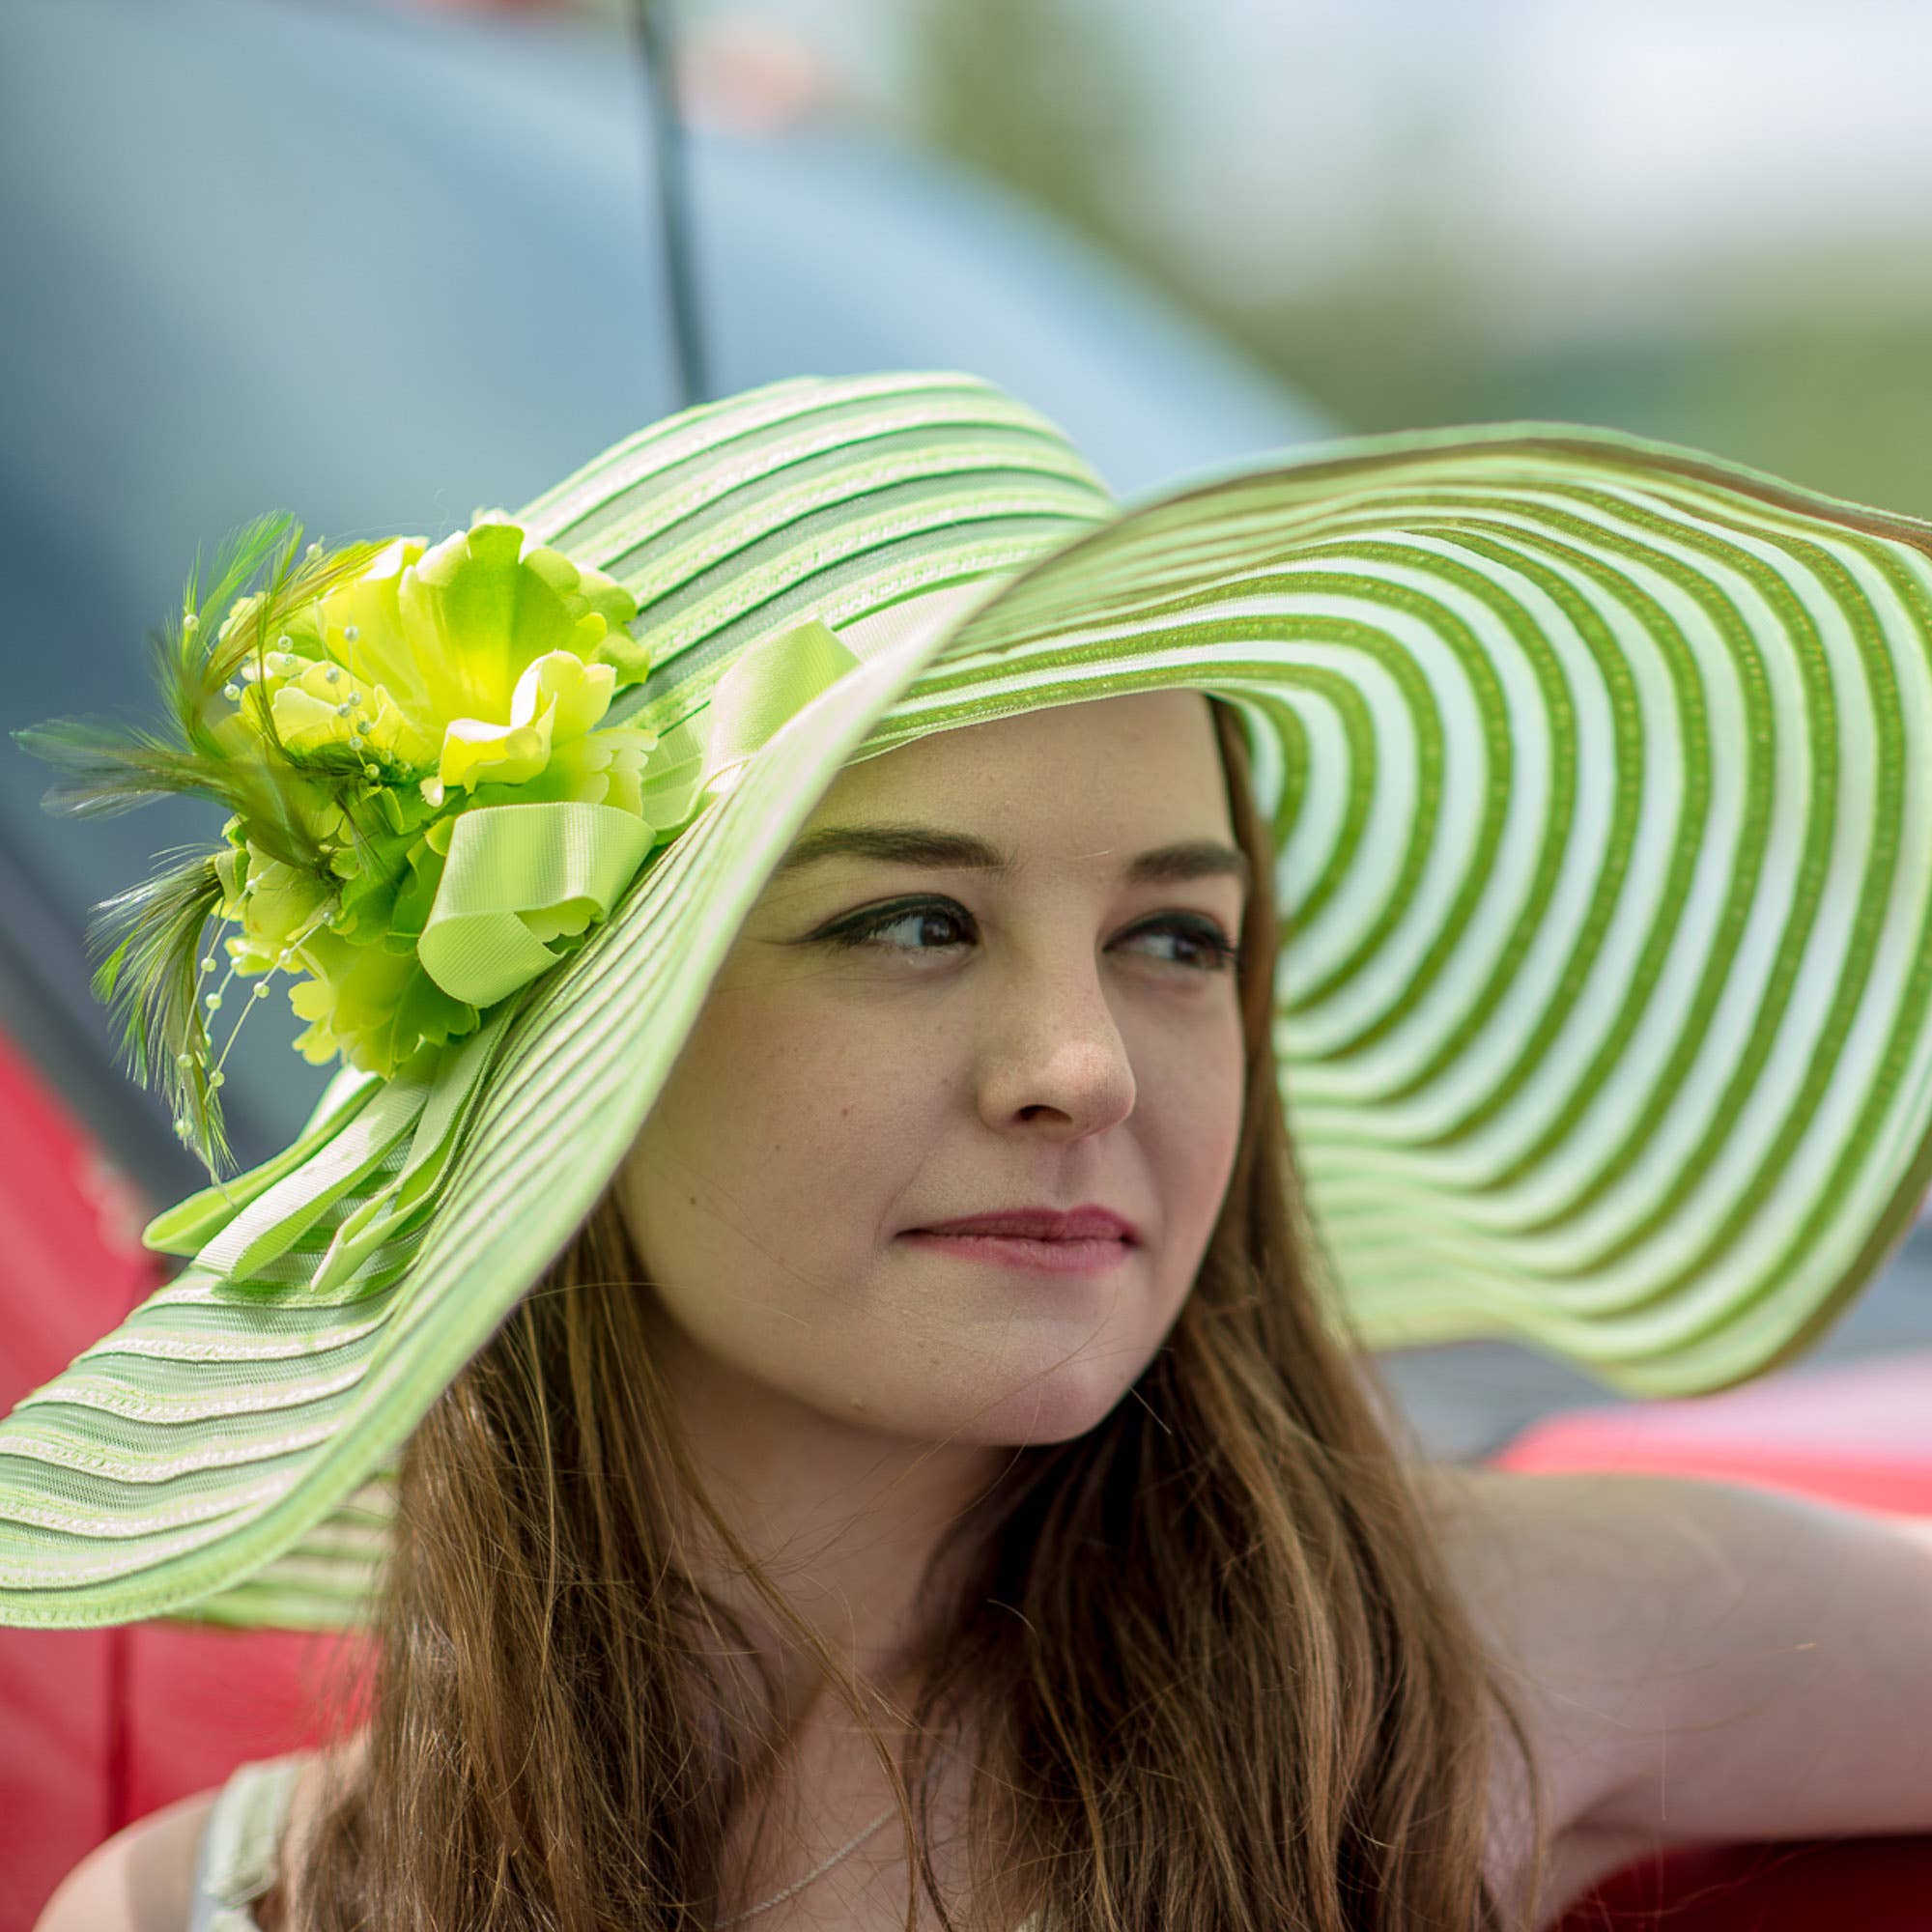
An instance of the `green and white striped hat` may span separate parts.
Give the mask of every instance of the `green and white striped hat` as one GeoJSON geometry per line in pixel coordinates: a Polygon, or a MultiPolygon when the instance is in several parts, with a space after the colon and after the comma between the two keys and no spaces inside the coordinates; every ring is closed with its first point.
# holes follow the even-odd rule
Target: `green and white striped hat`
{"type": "Polygon", "coordinates": [[[1697,1392],[1745,1379],[1804,1349],[1901,1240],[1932,1177],[1932,526],[1805,492],[1731,463],[1598,429],[1524,424],[1353,439],[1256,461],[1122,508],[1049,422],[976,378],[941,373],[785,382],[666,419],[620,443],[526,509],[444,542],[281,560],[266,591],[177,631],[174,674],[198,708],[169,774],[232,759],[238,829],[200,877],[130,903],[127,973],[150,972],[148,1053],[175,1082],[189,1136],[212,1131],[203,921],[235,921],[238,972],[290,971],[312,1051],[349,1057],[303,1137],[280,1158],[163,1214],[150,1240],[189,1259],[178,1277],[0,1423],[0,1621],[78,1626],[168,1613],[298,1626],[357,1620],[400,1445],[578,1227],[633,1142],[748,910],[838,769],[928,733],[1033,708],[1175,685],[1223,696],[1244,721],[1284,923],[1274,1026],[1285,1105],[1340,1314],[1370,1346],[1512,1335],[1629,1392],[1697,1392]]]}

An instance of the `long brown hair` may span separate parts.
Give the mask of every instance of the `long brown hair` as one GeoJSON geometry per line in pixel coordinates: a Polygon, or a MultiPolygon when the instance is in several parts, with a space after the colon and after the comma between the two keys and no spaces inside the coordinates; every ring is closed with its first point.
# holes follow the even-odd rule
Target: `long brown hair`
{"type": "Polygon", "coordinates": [[[1035,1911],[1042,1932],[1230,1932],[1502,1927],[1508,1921],[1483,1872],[1496,1751],[1513,1749],[1534,1784],[1527,1739],[1453,1589],[1406,1445],[1392,1436],[1385,1394],[1327,1306],[1276,1083],[1270,1023],[1277,946],[1269,836],[1253,800],[1238,713],[1211,699],[1236,834],[1257,881],[1238,944],[1247,1089],[1235,1172],[1194,1289],[1157,1355],[1104,1421],[1072,1441],[1019,1450],[987,1508],[951,1527],[926,1573],[950,1577],[901,1766],[824,1642],[794,1613],[705,1494],[645,1339],[640,1265],[608,1195],[536,1288],[441,1397],[409,1443],[400,1470],[397,1549],[381,1607],[366,1749],[337,1767],[296,1877],[301,1923],[320,1932],[639,1932],[716,1923],[726,1824],[772,1788],[775,1692],[738,1618],[694,1582],[682,1554],[706,1531],[867,1731],[900,1803],[913,1927],[922,1885],[952,1929],[928,1859],[927,1747],[947,1724],[972,1718],[979,1742],[969,1816],[975,1932],[1008,1932],[1035,1911]]]}

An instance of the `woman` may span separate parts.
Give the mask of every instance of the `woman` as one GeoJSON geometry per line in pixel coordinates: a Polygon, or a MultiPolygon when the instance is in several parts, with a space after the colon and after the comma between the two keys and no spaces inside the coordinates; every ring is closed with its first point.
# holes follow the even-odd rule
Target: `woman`
{"type": "MultiPolygon", "coordinates": [[[[857,762],[828,749],[772,842],[663,1070],[637,1059],[643,1109],[562,1253],[427,1407],[403,1453],[370,1720],[331,1757],[229,1787],[213,1832],[205,1797],[123,1834],[72,1876],[43,1924],[190,1923],[191,1891],[273,1926],[1014,1925],[1533,1925],[1602,1873],[1662,1839],[1932,1829],[1932,1770],[1901,1711],[1932,1686],[1932,1545],[1919,1533],[1727,1489],[1639,1479],[1513,1479],[1425,1467],[1378,1412],[1303,1209],[1277,1078],[1279,852],[1238,705],[1171,679],[912,733],[857,762]],[[945,1231],[952,1222],[1018,1213],[1020,1231],[945,1231]]],[[[719,690],[708,768],[748,825],[778,749],[719,757],[736,713],[719,690]]],[[[373,1253],[344,1234],[362,1208],[307,1241],[311,1285],[373,1253]]],[[[311,668],[270,673],[295,690],[349,632],[322,587],[311,668]]],[[[561,972],[612,976],[626,909],[561,972]]],[[[244,950],[289,927],[229,891],[244,950]]],[[[309,1016],[348,1034],[341,983],[309,1016]]],[[[805,709],[860,709],[855,684],[805,709]]],[[[522,1077],[561,1065],[559,1033],[522,1077]]],[[[272,1228],[239,1244],[263,1266],[272,1228]]]]}

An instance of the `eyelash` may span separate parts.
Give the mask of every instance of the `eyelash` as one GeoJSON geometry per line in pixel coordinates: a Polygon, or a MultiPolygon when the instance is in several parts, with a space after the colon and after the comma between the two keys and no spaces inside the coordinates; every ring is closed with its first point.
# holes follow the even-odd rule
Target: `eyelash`
{"type": "MultiPolygon", "coordinates": [[[[962,925],[971,925],[971,915],[952,901],[926,899],[881,908],[847,925],[833,928],[822,936],[831,943],[853,948],[874,942],[879,934],[893,926],[919,916],[945,918],[962,925]]],[[[1207,949],[1209,961],[1191,969],[1204,975],[1231,971],[1237,963],[1238,950],[1213,923],[1168,915],[1134,928],[1132,936],[1150,932],[1173,932],[1207,949]]]]}

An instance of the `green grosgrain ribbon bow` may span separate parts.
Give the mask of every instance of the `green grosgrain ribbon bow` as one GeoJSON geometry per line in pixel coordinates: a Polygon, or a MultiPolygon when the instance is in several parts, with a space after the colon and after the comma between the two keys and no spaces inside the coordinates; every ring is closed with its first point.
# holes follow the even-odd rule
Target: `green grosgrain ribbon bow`
{"type": "MultiPolygon", "coordinates": [[[[785,723],[859,662],[855,654],[822,622],[810,621],[749,645],[717,681],[706,712],[663,736],[643,787],[642,814],[582,801],[501,804],[473,810],[454,818],[442,878],[415,949],[423,968],[451,996],[481,1009],[497,1007],[562,958],[548,942],[606,919],[653,848],[685,828],[785,723]]],[[[191,1196],[151,1222],[143,1238],[156,1251],[196,1256],[198,1265],[220,1278],[244,1282],[274,1263],[341,1198],[393,1158],[406,1134],[412,1137],[399,1171],[343,1220],[305,1287],[316,1293],[332,1290],[432,1203],[504,1030],[505,1009],[465,1038],[422,1050],[386,1082],[372,1079],[326,1100],[301,1139],[273,1161],[191,1196]]]]}
{"type": "Polygon", "coordinates": [[[423,968],[449,995],[483,1009],[522,988],[561,956],[545,942],[603,921],[660,838],[683,826],[784,723],[859,661],[823,622],[812,621],[750,645],[717,682],[710,700],[701,761],[692,777],[688,751],[668,734],[645,786],[642,817],[612,807],[572,801],[499,805],[463,814],[455,819],[441,881],[416,948],[423,968]]]}

